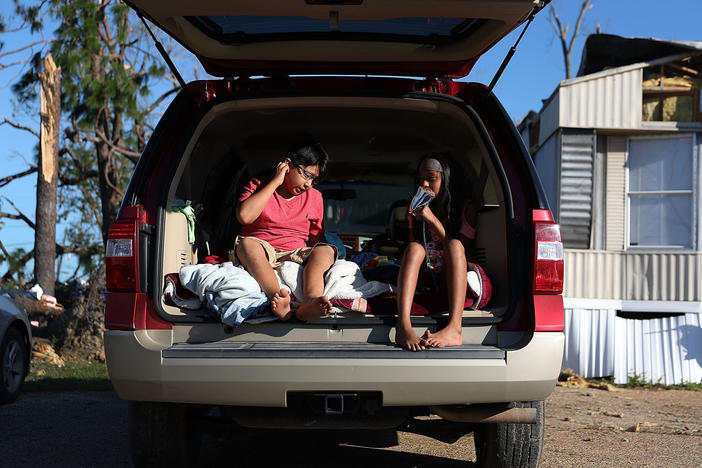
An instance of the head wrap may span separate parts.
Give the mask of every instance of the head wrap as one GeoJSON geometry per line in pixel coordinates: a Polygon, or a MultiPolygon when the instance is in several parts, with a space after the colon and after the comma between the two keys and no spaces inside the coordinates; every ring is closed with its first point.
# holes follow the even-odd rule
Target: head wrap
{"type": "Polygon", "coordinates": [[[443,172],[443,168],[439,160],[432,158],[427,158],[421,161],[420,170],[424,169],[425,170],[435,171],[439,172],[443,172]]]}

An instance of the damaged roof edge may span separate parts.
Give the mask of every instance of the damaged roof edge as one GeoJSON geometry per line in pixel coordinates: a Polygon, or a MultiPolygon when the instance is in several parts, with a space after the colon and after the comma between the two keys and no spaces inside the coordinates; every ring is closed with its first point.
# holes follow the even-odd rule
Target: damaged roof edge
{"type": "MultiPolygon", "coordinates": [[[[654,60],[636,63],[632,64],[604,70],[586,75],[560,81],[556,89],[560,87],[567,86],[607,76],[621,73],[641,68],[659,65],[678,60],[681,60],[691,55],[689,52],[680,54],[663,57],[654,60]]],[[[699,52],[699,55],[702,55],[702,47],[699,52]]],[[[553,97],[553,93],[547,100],[548,101],[553,97]]]]}
{"type": "Polygon", "coordinates": [[[693,51],[702,52],[702,41],[684,41],[666,40],[654,38],[628,38],[607,34],[591,34],[587,39],[582,54],[580,66],[578,70],[577,77],[587,76],[608,69],[618,68],[628,65],[646,63],[659,59],[693,51]]]}

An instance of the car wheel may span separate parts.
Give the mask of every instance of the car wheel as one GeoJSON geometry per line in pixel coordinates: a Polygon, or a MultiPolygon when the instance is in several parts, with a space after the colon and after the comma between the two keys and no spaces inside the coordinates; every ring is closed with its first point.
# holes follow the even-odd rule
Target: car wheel
{"type": "Polygon", "coordinates": [[[199,426],[190,416],[189,406],[168,403],[141,402],[129,402],[128,424],[131,454],[134,467],[187,467],[196,465],[199,453],[202,437],[202,432],[199,426]]]}
{"type": "Polygon", "coordinates": [[[19,394],[27,373],[28,365],[28,354],[27,344],[20,331],[13,327],[8,328],[4,338],[0,346],[0,351],[2,371],[2,384],[0,387],[0,403],[6,403],[13,402],[19,394]]]}
{"type": "Polygon", "coordinates": [[[474,431],[474,439],[478,465],[483,468],[490,467],[504,468],[509,467],[529,468],[538,466],[543,446],[545,417],[544,412],[544,400],[531,402],[513,402],[508,405],[509,408],[535,408],[537,411],[536,424],[510,424],[506,423],[492,424],[479,424],[474,431]]]}

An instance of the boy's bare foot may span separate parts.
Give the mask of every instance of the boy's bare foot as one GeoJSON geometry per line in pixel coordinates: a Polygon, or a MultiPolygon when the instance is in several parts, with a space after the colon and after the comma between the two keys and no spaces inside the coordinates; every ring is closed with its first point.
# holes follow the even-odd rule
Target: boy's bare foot
{"type": "Polygon", "coordinates": [[[288,317],[289,319],[290,307],[290,303],[291,299],[289,291],[287,289],[281,288],[278,293],[274,294],[273,298],[271,300],[271,308],[274,314],[285,321],[288,317]]]}
{"type": "Polygon", "coordinates": [[[428,346],[440,348],[450,346],[458,346],[462,344],[462,330],[447,327],[432,334],[428,329],[423,336],[428,346]]]}
{"type": "Polygon", "coordinates": [[[315,298],[305,298],[296,311],[296,317],[301,320],[305,321],[314,318],[326,316],[330,314],[332,310],[332,304],[326,296],[323,296],[315,298]]]}
{"type": "Polygon", "coordinates": [[[412,328],[406,328],[400,325],[396,326],[395,340],[396,345],[412,351],[418,351],[426,349],[424,339],[420,338],[412,328]]]}

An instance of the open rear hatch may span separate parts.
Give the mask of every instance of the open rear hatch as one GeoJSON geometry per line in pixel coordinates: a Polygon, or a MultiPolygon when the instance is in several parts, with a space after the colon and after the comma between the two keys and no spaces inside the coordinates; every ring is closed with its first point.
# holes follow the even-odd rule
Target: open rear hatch
{"type": "Polygon", "coordinates": [[[196,2],[188,0],[126,0],[133,9],[153,22],[196,55],[208,73],[223,77],[284,73],[289,74],[366,74],[444,78],[459,78],[467,75],[478,58],[503,37],[549,2],[537,0],[265,0],[250,1],[204,0],[196,2]]]}

